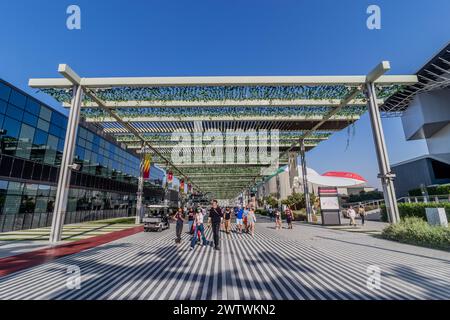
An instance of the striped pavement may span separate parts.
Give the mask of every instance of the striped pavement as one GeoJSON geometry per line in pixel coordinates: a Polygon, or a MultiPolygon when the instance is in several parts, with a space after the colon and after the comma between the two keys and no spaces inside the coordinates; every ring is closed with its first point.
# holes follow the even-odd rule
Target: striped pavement
{"type": "MultiPolygon", "coordinates": [[[[261,218],[254,237],[246,234],[221,234],[221,251],[215,251],[211,246],[197,246],[192,252],[189,248],[189,234],[183,233],[181,245],[174,242],[174,228],[158,233],[140,233],[0,278],[0,299],[102,299],[109,300],[132,299],[209,299],[237,300],[294,299],[336,299],[355,300],[378,299],[450,299],[450,253],[402,244],[380,239],[367,234],[358,234],[301,224],[295,225],[293,230],[274,230],[273,224],[261,218]],[[379,289],[367,286],[368,277],[367,268],[374,265],[381,269],[380,285],[379,289]],[[68,273],[69,266],[77,266],[81,272],[80,289],[69,289],[67,285],[72,275],[68,273]]],[[[211,230],[207,229],[207,238],[212,239],[211,230]]]]}

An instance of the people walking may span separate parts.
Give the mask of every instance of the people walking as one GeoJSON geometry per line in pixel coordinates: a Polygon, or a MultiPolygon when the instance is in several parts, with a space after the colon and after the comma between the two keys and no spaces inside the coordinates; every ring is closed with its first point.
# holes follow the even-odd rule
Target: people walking
{"type": "Polygon", "coordinates": [[[216,250],[220,250],[219,241],[219,236],[220,238],[219,232],[221,220],[222,216],[223,216],[222,211],[219,207],[218,204],[217,200],[213,200],[212,202],[212,206],[210,210],[209,216],[211,220],[213,237],[214,243],[214,247],[216,250]]]}
{"type": "Polygon", "coordinates": [[[361,219],[362,223],[363,227],[365,223],[366,212],[365,209],[363,205],[360,205],[358,209],[358,213],[361,219]]]}
{"type": "Polygon", "coordinates": [[[249,211],[248,207],[247,205],[244,209],[243,214],[243,223],[245,232],[249,233],[248,232],[248,219],[247,219],[249,211]]]}
{"type": "Polygon", "coordinates": [[[354,209],[353,210],[353,206],[350,206],[348,210],[347,211],[348,216],[350,219],[350,225],[352,226],[356,226],[356,220],[355,222],[356,214],[356,213],[354,209]]]}
{"type": "Polygon", "coordinates": [[[228,234],[230,234],[231,228],[231,220],[232,212],[230,208],[228,206],[225,211],[224,216],[225,232],[228,234]]]}
{"type": "Polygon", "coordinates": [[[255,226],[256,221],[256,217],[255,212],[253,206],[249,211],[247,218],[247,221],[248,229],[252,236],[254,236],[255,226]]]}
{"type": "Polygon", "coordinates": [[[239,233],[242,233],[243,218],[243,214],[244,210],[242,207],[239,207],[236,216],[236,226],[239,233]]]}
{"type": "Polygon", "coordinates": [[[275,229],[278,230],[282,228],[281,218],[281,214],[279,210],[277,209],[276,209],[274,214],[275,216],[275,229]]]}
{"type": "Polygon", "coordinates": [[[191,249],[194,249],[196,243],[200,233],[201,238],[202,240],[202,244],[206,246],[207,242],[204,232],[204,223],[203,225],[204,215],[201,209],[202,208],[198,208],[196,213],[195,214],[193,222],[194,226],[194,233],[193,237],[191,241],[191,249]]]}
{"type": "Polygon", "coordinates": [[[195,216],[195,212],[193,208],[191,207],[188,212],[188,232],[191,234],[193,234],[194,231],[193,224],[195,216]]]}
{"type": "Polygon", "coordinates": [[[293,213],[291,209],[289,208],[291,207],[287,207],[285,212],[286,216],[286,221],[288,225],[288,229],[292,229],[293,213]]]}
{"type": "Polygon", "coordinates": [[[181,235],[183,227],[184,221],[184,215],[183,208],[180,207],[176,213],[173,218],[176,222],[176,239],[175,241],[177,244],[181,242],[181,235]]]}

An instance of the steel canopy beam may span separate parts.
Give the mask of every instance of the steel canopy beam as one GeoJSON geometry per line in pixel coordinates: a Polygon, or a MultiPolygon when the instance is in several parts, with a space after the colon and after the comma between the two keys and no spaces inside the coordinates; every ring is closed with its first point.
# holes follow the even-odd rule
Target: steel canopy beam
{"type": "MultiPolygon", "coordinates": [[[[201,101],[186,101],[182,100],[164,101],[125,101],[121,102],[117,101],[104,101],[104,106],[110,108],[167,108],[190,107],[287,107],[308,106],[312,107],[317,106],[339,106],[342,100],[338,99],[294,99],[290,100],[286,99],[273,99],[259,100],[261,99],[235,100],[225,99],[223,100],[201,101]]],[[[367,102],[363,99],[355,99],[348,102],[348,106],[366,106],[367,102]]],[[[90,108],[97,108],[98,104],[88,101],[84,101],[81,107],[90,108]]],[[[63,107],[70,107],[70,103],[63,103],[63,107]]],[[[384,99],[378,99],[378,103],[384,103],[384,99]]]]}
{"type": "MultiPolygon", "coordinates": [[[[308,86],[341,85],[357,87],[367,82],[367,78],[364,74],[355,76],[253,76],[191,77],[120,77],[98,78],[82,78],[80,83],[83,87],[92,89],[116,87],[170,87],[199,86],[308,86]]],[[[69,88],[73,85],[69,80],[57,78],[36,78],[29,80],[29,86],[33,88],[69,88]]],[[[384,85],[401,84],[413,84],[417,82],[417,76],[411,75],[391,75],[379,77],[374,84],[384,85]]]]}

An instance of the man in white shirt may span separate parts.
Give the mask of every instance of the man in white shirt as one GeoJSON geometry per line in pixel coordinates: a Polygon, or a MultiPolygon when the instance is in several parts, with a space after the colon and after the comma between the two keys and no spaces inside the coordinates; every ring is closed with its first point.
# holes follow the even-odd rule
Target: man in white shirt
{"type": "Polygon", "coordinates": [[[352,206],[351,205],[347,211],[347,213],[350,219],[350,225],[356,226],[356,220],[355,222],[356,214],[356,213],[352,206]]]}

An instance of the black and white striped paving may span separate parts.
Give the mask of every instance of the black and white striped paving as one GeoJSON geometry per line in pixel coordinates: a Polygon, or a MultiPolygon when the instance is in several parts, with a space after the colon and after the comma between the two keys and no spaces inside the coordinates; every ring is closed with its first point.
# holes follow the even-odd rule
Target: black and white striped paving
{"type": "MultiPolygon", "coordinates": [[[[257,226],[255,236],[233,233],[229,235],[221,233],[221,251],[216,251],[210,246],[197,246],[194,251],[189,250],[190,236],[184,232],[182,243],[177,246],[174,241],[174,227],[161,233],[141,233],[0,278],[0,299],[216,299],[346,299],[450,299],[450,253],[401,244],[379,239],[369,235],[330,230],[317,226],[295,225],[293,230],[274,230],[272,223],[260,222],[257,226]],[[67,273],[74,266],[81,271],[80,289],[73,288],[75,274],[67,273]],[[381,272],[380,282],[374,281],[368,269],[378,268],[381,272]]],[[[207,229],[207,238],[212,239],[211,231],[207,229]]]]}

